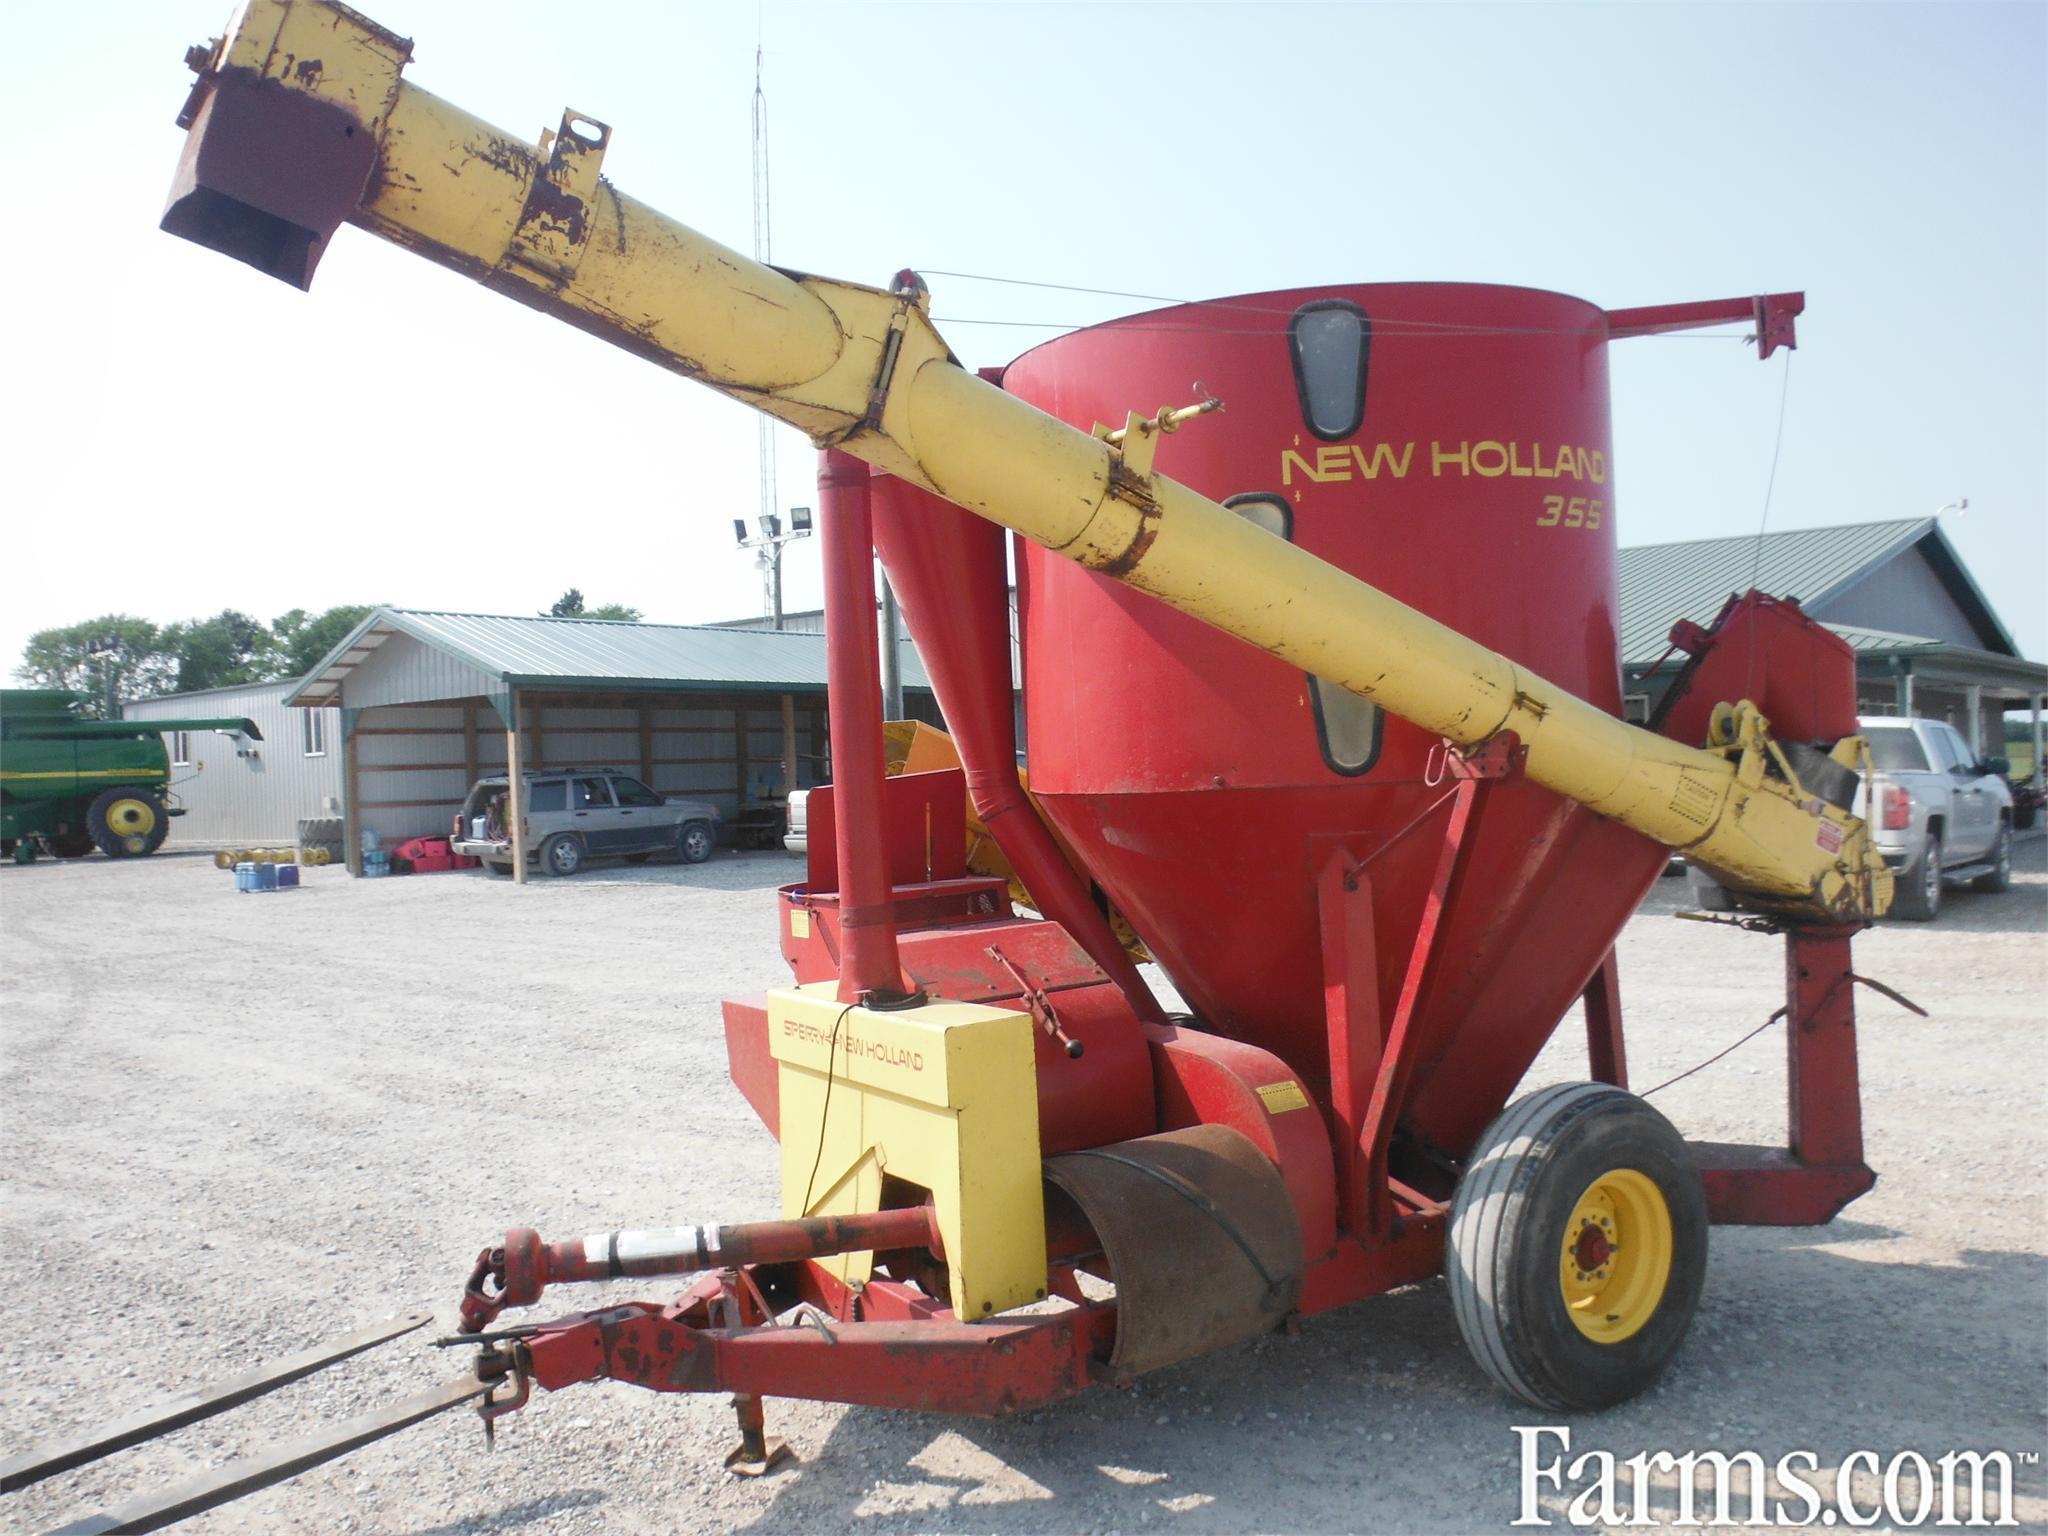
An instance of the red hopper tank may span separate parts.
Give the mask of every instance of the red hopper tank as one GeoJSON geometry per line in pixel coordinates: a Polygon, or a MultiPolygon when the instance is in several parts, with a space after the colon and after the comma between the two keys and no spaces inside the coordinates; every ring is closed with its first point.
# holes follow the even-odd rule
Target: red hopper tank
{"type": "MultiPolygon", "coordinates": [[[[1397,284],[1277,292],[1152,312],[1063,337],[1027,353],[1004,372],[1005,388],[1074,425],[1122,424],[1125,412],[1220,395],[1226,408],[1163,441],[1159,469],[1588,699],[1619,713],[1614,470],[1610,445],[1606,313],[1564,294],[1480,285],[1397,284]]],[[[1338,848],[1373,864],[1378,953],[1409,953],[1436,864],[1433,838],[1388,842],[1446,792],[1442,746],[1434,737],[1130,590],[1027,543],[1020,546],[1019,601],[1032,789],[1094,876],[1150,945],[1206,1027],[1270,1048],[1314,1086],[1328,1081],[1316,888],[1318,872],[1338,848]]],[[[1424,1039],[1403,1122],[1422,1145],[1461,1154],[1507,1095],[1589,979],[1668,854],[1663,848],[1525,781],[1502,784],[1470,850],[1469,899],[1453,908],[1437,980],[1414,1024],[1424,1039]]],[[[1391,1017],[1403,976],[1379,975],[1382,1017],[1391,1017]]]]}

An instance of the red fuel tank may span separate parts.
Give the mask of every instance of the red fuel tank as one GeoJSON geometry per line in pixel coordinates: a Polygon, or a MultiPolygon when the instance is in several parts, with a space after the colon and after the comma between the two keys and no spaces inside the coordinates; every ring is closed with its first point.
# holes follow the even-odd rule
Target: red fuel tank
{"type": "MultiPolygon", "coordinates": [[[[1216,394],[1226,408],[1162,439],[1158,469],[1610,711],[1621,710],[1606,313],[1564,294],[1482,285],[1388,284],[1273,292],[1147,313],[1063,337],[1025,354],[1003,373],[1009,391],[1080,428],[1216,394]]],[[[1447,792],[1440,740],[1137,593],[1027,543],[1019,552],[1019,607],[1031,789],[1095,878],[1146,940],[1204,1026],[1274,1050],[1310,1084],[1326,1089],[1328,1071],[1316,893],[1317,874],[1337,850],[1372,862],[1382,1018],[1391,1018],[1439,849],[1429,832],[1392,840],[1447,792]]],[[[1435,982],[1414,1024],[1424,1044],[1403,1119],[1409,1135],[1455,1156],[1468,1148],[1580,992],[1668,855],[1661,847],[1525,781],[1501,784],[1479,827],[1435,982]]]]}

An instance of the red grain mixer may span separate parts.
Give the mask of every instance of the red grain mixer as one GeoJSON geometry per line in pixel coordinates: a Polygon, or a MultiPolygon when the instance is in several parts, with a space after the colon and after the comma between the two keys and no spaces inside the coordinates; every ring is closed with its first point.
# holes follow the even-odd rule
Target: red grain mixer
{"type": "MultiPolygon", "coordinates": [[[[1072,333],[978,376],[946,349],[915,273],[879,290],[761,266],[631,199],[599,175],[611,128],[576,112],[533,147],[408,84],[409,44],[339,5],[250,0],[230,36],[195,52],[190,137],[164,227],[304,287],[338,226],[349,221],[803,429],[820,445],[833,783],[811,794],[807,878],[780,891],[775,916],[790,977],[723,1009],[733,1081],[782,1143],[781,1222],[548,1238],[522,1229],[481,1252],[461,1302],[462,1338],[481,1346],[477,1374],[270,1467],[272,1479],[457,1403],[481,1400],[487,1422],[544,1389],[598,1379],[737,1398],[739,1471],[774,1465],[762,1401],[775,1395],[982,1415],[1023,1409],[1158,1368],[1438,1272],[1479,1367],[1501,1388],[1547,1410],[1595,1409],[1643,1390],[1677,1352],[1702,1291],[1711,1223],[1822,1224],[1875,1180],[1862,1155],[1849,940],[1890,903],[1891,881],[1851,806],[1868,753],[1855,732],[1852,654],[1792,603],[1752,591],[1672,638],[1690,661],[1647,730],[1621,720],[1607,348],[1634,334],[1743,322],[1764,354],[1793,343],[1800,294],[1616,312],[1556,293],[1473,284],[1339,285],[1183,305],[1072,333]],[[1724,881],[1744,926],[1784,937],[1790,1106],[1786,1147],[1693,1144],[1629,1088],[1613,942],[1675,848],[1724,881]],[[877,552],[902,602],[947,723],[888,771],[873,622],[877,552]],[[503,1327],[503,1312],[590,1278],[693,1275],[681,1296],[503,1327]],[[1514,1097],[1533,1059],[1583,998],[1592,1078],[1514,1097]],[[1011,575],[1030,766],[1021,774],[1012,671],[1011,575]]],[[[25,1481],[114,1448],[98,1441],[9,1471],[25,1481]]],[[[229,1467],[179,1510],[230,1497],[259,1473],[229,1467]]]]}

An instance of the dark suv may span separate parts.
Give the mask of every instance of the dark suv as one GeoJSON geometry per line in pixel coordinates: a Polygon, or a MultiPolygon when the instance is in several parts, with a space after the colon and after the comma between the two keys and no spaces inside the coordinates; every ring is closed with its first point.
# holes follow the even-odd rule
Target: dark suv
{"type": "MultiPolygon", "coordinates": [[[[572,876],[591,857],[621,856],[631,863],[643,863],[655,853],[672,853],[686,863],[707,861],[716,845],[719,811],[710,802],[664,797],[629,775],[604,769],[566,769],[523,775],[526,856],[551,876],[572,876]]],[[[499,775],[478,780],[457,819],[451,841],[453,852],[480,858],[495,874],[512,873],[512,848],[508,817],[509,776],[499,775]]]]}

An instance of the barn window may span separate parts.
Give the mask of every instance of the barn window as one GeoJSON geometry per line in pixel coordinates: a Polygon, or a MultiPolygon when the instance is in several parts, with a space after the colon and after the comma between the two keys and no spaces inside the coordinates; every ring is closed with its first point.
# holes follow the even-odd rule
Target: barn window
{"type": "Polygon", "coordinates": [[[191,759],[190,753],[189,736],[188,732],[178,731],[171,735],[172,751],[172,763],[177,766],[189,766],[191,759]]]}
{"type": "MultiPolygon", "coordinates": [[[[1307,673],[1309,697],[1321,754],[1330,770],[1346,776],[1359,776],[1371,768],[1379,754],[1382,731],[1382,713],[1376,704],[1348,690],[1307,673]]],[[[1253,493],[1228,498],[1224,505],[1264,530],[1292,543],[1292,513],[1283,498],[1271,493],[1253,493]]]]}
{"type": "Polygon", "coordinates": [[[1342,300],[1321,300],[1304,306],[1294,314],[1289,326],[1290,349],[1303,418],[1312,433],[1329,441],[1348,437],[1358,429],[1363,419],[1370,340],[1370,320],[1358,306],[1342,300]]]}
{"type": "Polygon", "coordinates": [[[304,710],[302,725],[304,748],[304,755],[308,757],[324,756],[326,751],[324,712],[316,708],[304,710]]]}

